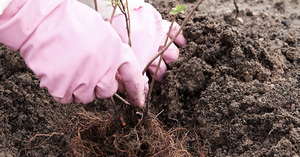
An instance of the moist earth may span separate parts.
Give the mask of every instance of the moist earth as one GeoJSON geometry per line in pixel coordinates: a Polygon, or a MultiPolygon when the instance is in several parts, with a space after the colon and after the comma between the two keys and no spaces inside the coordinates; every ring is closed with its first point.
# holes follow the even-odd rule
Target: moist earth
{"type": "MultiPolygon", "coordinates": [[[[186,128],[195,135],[186,138],[186,149],[194,156],[198,156],[194,146],[200,142],[203,147],[201,151],[208,156],[289,156],[298,157],[300,153],[300,124],[299,81],[300,73],[299,69],[300,31],[300,0],[237,0],[239,15],[235,22],[236,9],[232,0],[204,0],[187,24],[184,29],[184,34],[189,43],[181,48],[179,60],[170,64],[163,84],[156,84],[151,98],[151,112],[164,124],[166,129],[181,127],[186,128]]],[[[39,87],[39,81],[26,65],[24,61],[18,52],[13,52],[3,45],[0,45],[0,103],[0,156],[73,156],[68,148],[68,135],[63,134],[75,114],[82,109],[92,112],[106,111],[112,108],[108,100],[96,100],[89,104],[59,104],[52,98],[46,90],[39,87]]],[[[170,19],[169,12],[175,1],[167,1],[155,0],[150,2],[161,12],[164,19],[170,19]]],[[[186,0],[187,7],[186,12],[190,12],[196,0],[186,0]]],[[[180,25],[187,15],[178,15],[177,21],[180,25]]]]}

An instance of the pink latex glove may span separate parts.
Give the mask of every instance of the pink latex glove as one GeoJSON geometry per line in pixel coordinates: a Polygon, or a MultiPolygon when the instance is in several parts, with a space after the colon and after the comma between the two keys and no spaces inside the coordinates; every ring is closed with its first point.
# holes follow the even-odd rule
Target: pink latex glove
{"type": "MultiPolygon", "coordinates": [[[[150,60],[162,49],[171,23],[165,20],[162,20],[160,13],[151,5],[146,2],[143,6],[137,9],[130,11],[131,31],[131,35],[132,47],[134,52],[143,69],[147,65],[150,60]]],[[[164,61],[161,65],[156,78],[156,81],[163,82],[163,76],[167,69],[166,63],[167,64],[178,59],[179,55],[179,51],[176,45],[172,44],[165,52],[163,56],[164,61]]],[[[124,15],[118,15],[113,18],[112,24],[114,28],[118,33],[124,43],[128,43],[128,38],[125,20],[124,15]]],[[[156,70],[158,63],[159,59],[158,57],[151,65],[148,69],[149,73],[153,76],[156,70]]],[[[175,42],[180,47],[186,44],[187,40],[183,37],[182,32],[176,39],[175,42]]],[[[181,27],[176,23],[174,23],[170,36],[167,38],[173,38],[179,29],[181,27]]]]}
{"type": "Polygon", "coordinates": [[[93,101],[96,96],[100,98],[106,98],[111,96],[116,93],[119,85],[119,80],[124,85],[130,101],[132,105],[139,107],[143,107],[145,98],[144,93],[144,83],[146,78],[142,76],[142,69],[132,50],[128,45],[123,43],[118,35],[110,24],[102,19],[100,14],[79,2],[72,0],[14,0],[4,11],[0,18],[0,42],[6,45],[15,51],[19,50],[26,63],[36,75],[40,82],[40,86],[48,88],[49,92],[58,101],[62,103],[69,103],[73,101],[80,103],[87,103],[93,101]],[[118,81],[115,77],[118,72],[118,81]]]}

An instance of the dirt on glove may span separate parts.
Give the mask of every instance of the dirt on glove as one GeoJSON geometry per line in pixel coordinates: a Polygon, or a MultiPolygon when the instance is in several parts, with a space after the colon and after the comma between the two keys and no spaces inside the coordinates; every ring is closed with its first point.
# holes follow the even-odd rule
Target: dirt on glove
{"type": "MultiPolygon", "coordinates": [[[[232,0],[204,0],[184,29],[184,34],[189,43],[181,49],[179,60],[170,64],[166,76],[165,84],[156,84],[151,99],[150,117],[143,121],[142,111],[130,109],[120,101],[116,99],[114,105],[111,100],[96,100],[88,105],[78,104],[63,105],[55,102],[45,89],[40,89],[38,79],[27,67],[19,53],[10,51],[6,46],[0,45],[0,103],[0,156],[97,156],[195,156],[300,156],[300,105],[299,101],[300,73],[299,65],[300,37],[300,0],[251,0],[237,1],[240,13],[234,25],[236,10],[232,0]]],[[[176,3],[172,1],[154,0],[150,1],[162,14],[165,19],[170,19],[168,13],[176,3]]],[[[185,1],[188,6],[185,12],[189,12],[196,0],[185,1]]],[[[177,20],[180,25],[186,15],[180,15],[177,20]]]]}

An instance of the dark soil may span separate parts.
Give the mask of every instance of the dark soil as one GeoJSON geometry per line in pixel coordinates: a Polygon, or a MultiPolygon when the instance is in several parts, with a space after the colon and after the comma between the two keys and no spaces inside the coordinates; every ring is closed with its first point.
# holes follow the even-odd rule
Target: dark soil
{"type": "MultiPolygon", "coordinates": [[[[183,126],[191,132],[185,140],[185,146],[192,156],[197,156],[199,152],[195,149],[195,145],[201,144],[203,153],[209,156],[289,156],[298,157],[300,153],[300,104],[299,100],[300,74],[300,4],[299,0],[237,0],[241,15],[233,26],[236,11],[232,0],[204,0],[185,28],[184,34],[188,40],[188,44],[181,49],[181,55],[178,61],[170,64],[165,83],[155,87],[151,102],[151,111],[165,126],[166,130],[183,126]]],[[[47,91],[39,87],[39,82],[34,75],[26,66],[19,53],[11,51],[3,45],[0,48],[0,103],[0,156],[52,156],[73,156],[69,148],[70,124],[74,124],[74,116],[83,109],[95,114],[104,113],[111,110],[112,106],[109,100],[96,100],[88,105],[76,104],[63,105],[54,101],[47,91]]],[[[155,0],[150,2],[168,19],[168,13],[175,2],[155,0]]],[[[189,0],[187,13],[196,1],[189,0]]],[[[180,15],[178,19],[179,24],[184,19],[186,15],[180,15]]]]}

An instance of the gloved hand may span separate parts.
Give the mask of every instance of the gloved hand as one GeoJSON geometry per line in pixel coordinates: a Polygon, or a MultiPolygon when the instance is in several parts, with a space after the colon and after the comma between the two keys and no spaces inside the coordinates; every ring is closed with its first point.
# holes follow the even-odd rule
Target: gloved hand
{"type": "Polygon", "coordinates": [[[15,51],[19,50],[27,65],[36,75],[40,82],[40,87],[46,87],[52,96],[58,101],[62,103],[78,102],[87,103],[93,101],[96,96],[100,98],[106,98],[112,96],[118,89],[119,83],[123,84],[128,95],[131,104],[138,107],[143,107],[145,98],[144,93],[144,83],[146,78],[142,76],[142,69],[132,50],[128,45],[123,43],[118,35],[109,23],[104,21],[99,13],[81,3],[71,0],[14,0],[4,11],[0,18],[0,42],[6,45],[15,51]],[[115,78],[118,72],[118,80],[115,78]]]}
{"type": "MultiPolygon", "coordinates": [[[[163,20],[159,12],[151,5],[145,2],[142,6],[137,9],[130,11],[131,36],[132,48],[143,69],[147,65],[150,60],[163,48],[164,44],[166,38],[173,38],[175,34],[176,34],[180,27],[177,23],[174,23],[171,33],[169,37],[167,37],[167,33],[169,29],[171,23],[165,20],[163,20]]],[[[178,59],[179,55],[179,51],[176,45],[172,44],[165,52],[163,56],[164,61],[161,65],[156,78],[156,81],[163,82],[163,77],[167,67],[165,63],[169,63],[178,59]]],[[[125,16],[121,14],[114,17],[112,24],[114,28],[118,33],[124,43],[128,43],[128,38],[125,20],[125,16]]],[[[184,46],[187,42],[182,33],[175,39],[175,43],[179,46],[184,46]]],[[[159,59],[158,57],[151,65],[148,69],[149,73],[153,76],[156,70],[158,63],[159,59]]]]}

